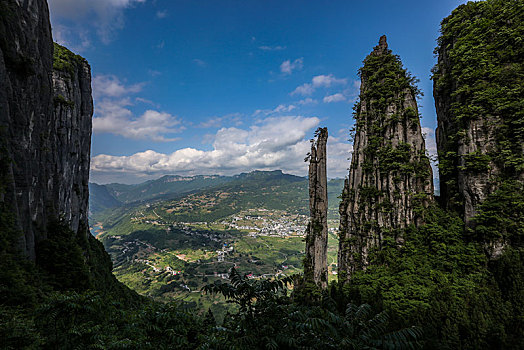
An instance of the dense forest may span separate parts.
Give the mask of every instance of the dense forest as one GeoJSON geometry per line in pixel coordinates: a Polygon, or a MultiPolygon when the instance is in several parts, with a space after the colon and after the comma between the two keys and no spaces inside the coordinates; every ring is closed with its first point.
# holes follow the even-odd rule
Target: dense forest
{"type": "MultiPolygon", "coordinates": [[[[13,178],[13,154],[0,127],[0,344],[1,349],[57,349],[88,348],[111,349],[341,349],[524,349],[524,61],[524,2],[517,0],[488,0],[461,5],[441,22],[441,32],[435,52],[439,61],[432,71],[438,119],[437,135],[441,196],[426,193],[429,168],[426,156],[405,143],[389,144],[382,139],[390,126],[405,122],[409,130],[420,129],[418,111],[400,100],[400,94],[418,95],[416,80],[403,68],[400,58],[382,46],[380,55],[372,54],[365,59],[359,73],[366,80],[355,108],[356,132],[365,133],[377,146],[362,151],[366,187],[345,187],[342,202],[360,195],[360,218],[341,221],[341,248],[347,252],[348,269],[326,288],[314,287],[294,293],[293,286],[300,283],[302,275],[273,280],[249,279],[232,269],[229,282],[209,284],[201,292],[221,295],[236,306],[236,312],[229,313],[219,325],[211,311],[201,312],[182,302],[159,303],[138,295],[118,282],[111,273],[112,263],[102,245],[81,224],[74,227],[58,214],[33,226],[46,233],[36,240],[34,259],[27,259],[20,242],[25,232],[19,223],[19,212],[10,196],[17,180],[13,178]],[[404,197],[378,186],[376,181],[421,185],[404,197]],[[395,221],[393,213],[399,210],[397,202],[409,206],[409,220],[395,221]],[[399,113],[387,114],[389,106],[399,104],[399,113]]],[[[15,0],[0,1],[0,47],[7,63],[0,61],[0,79],[8,75],[15,92],[15,83],[48,76],[52,69],[73,76],[77,65],[88,64],[63,47],[50,45],[55,64],[35,74],[40,68],[32,57],[10,56],[9,41],[22,11],[15,0]]],[[[56,113],[75,110],[74,98],[54,98],[56,113]]],[[[71,184],[79,197],[87,187],[87,183],[71,184]]],[[[49,110],[53,110],[53,96],[47,100],[49,110]]],[[[341,213],[347,213],[348,205],[342,205],[341,213]]]]}

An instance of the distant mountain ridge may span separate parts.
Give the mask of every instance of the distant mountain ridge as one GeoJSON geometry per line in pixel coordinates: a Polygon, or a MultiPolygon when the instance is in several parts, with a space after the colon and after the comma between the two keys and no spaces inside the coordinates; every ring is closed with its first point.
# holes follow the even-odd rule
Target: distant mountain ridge
{"type": "Polygon", "coordinates": [[[90,183],[90,209],[91,213],[96,213],[100,211],[115,206],[113,205],[102,205],[99,201],[99,196],[105,196],[112,204],[115,201],[122,204],[126,204],[139,201],[149,200],[168,195],[176,195],[218,185],[232,180],[232,178],[218,175],[204,175],[190,176],[166,175],[158,179],[151,180],[135,185],[128,185],[116,183],[101,185],[94,183],[90,183]]]}
{"type": "MultiPolygon", "coordinates": [[[[168,201],[181,198],[200,193],[207,195],[211,193],[231,192],[240,193],[242,198],[235,199],[258,206],[289,206],[299,211],[307,211],[307,178],[284,173],[280,170],[273,171],[254,171],[231,176],[205,175],[189,176],[167,175],[155,180],[150,180],[140,184],[128,185],[113,183],[105,185],[90,183],[90,213],[92,217],[103,212],[108,215],[111,209],[121,208],[130,208],[141,203],[153,201],[157,202],[168,201]],[[275,202],[274,198],[281,204],[268,202],[275,202]],[[285,197],[289,202],[283,201],[285,197]]],[[[338,210],[338,199],[343,183],[343,179],[333,179],[328,182],[328,187],[331,215],[335,215],[338,210]]]]}

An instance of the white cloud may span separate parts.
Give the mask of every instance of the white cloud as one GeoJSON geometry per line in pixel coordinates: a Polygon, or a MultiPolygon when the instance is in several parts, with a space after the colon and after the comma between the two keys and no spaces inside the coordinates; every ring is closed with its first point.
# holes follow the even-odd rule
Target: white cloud
{"type": "MultiPolygon", "coordinates": [[[[284,50],[287,48],[284,46],[279,46],[281,45],[273,46],[269,46],[263,45],[265,46],[261,46],[257,47],[261,50],[266,51],[279,51],[284,50]]],[[[256,40],[255,39],[253,36],[252,41],[256,40]]]]}
{"type": "Polygon", "coordinates": [[[321,75],[313,77],[312,82],[314,87],[329,87],[336,84],[345,84],[347,83],[347,79],[343,78],[336,78],[332,74],[328,75],[321,75]]]}
{"type": "Polygon", "coordinates": [[[124,27],[123,11],[127,8],[139,3],[143,3],[147,0],[49,0],[49,5],[54,31],[54,35],[58,35],[55,31],[61,20],[78,23],[82,22],[96,31],[101,40],[106,44],[111,42],[116,31],[124,27]]]}
{"type": "Polygon", "coordinates": [[[272,109],[260,109],[256,110],[253,114],[253,116],[257,116],[262,115],[267,116],[277,114],[286,113],[291,111],[297,108],[295,105],[291,104],[287,105],[283,104],[278,105],[278,106],[271,110],[272,109]]]}
{"type": "Polygon", "coordinates": [[[302,85],[297,87],[291,94],[292,95],[311,95],[315,90],[315,89],[312,84],[311,84],[306,83],[302,85]]]}
{"type": "Polygon", "coordinates": [[[327,75],[320,75],[313,77],[311,83],[306,83],[297,87],[290,95],[311,95],[316,89],[321,87],[328,88],[335,85],[343,85],[347,84],[347,79],[343,78],[337,78],[332,74],[327,75]]]}
{"type": "MultiPolygon", "coordinates": [[[[130,176],[155,177],[165,174],[235,174],[248,171],[281,169],[285,172],[300,175],[306,175],[308,165],[302,161],[310,148],[310,144],[308,140],[319,123],[319,119],[315,117],[288,116],[276,118],[271,117],[264,120],[259,124],[243,129],[232,127],[219,129],[214,137],[213,149],[207,151],[190,148],[180,149],[170,154],[159,153],[152,150],[141,152],[128,156],[97,155],[91,160],[91,169],[94,180],[111,175],[115,177],[119,174],[125,173],[130,176]]],[[[328,143],[328,168],[330,177],[337,177],[344,176],[349,165],[348,158],[351,145],[336,138],[331,138],[328,143]]]]}
{"type": "Polygon", "coordinates": [[[293,61],[287,60],[283,62],[280,66],[280,69],[283,74],[288,74],[286,75],[292,74],[293,70],[301,70],[303,67],[303,58],[298,58],[293,61]]]}
{"type": "Polygon", "coordinates": [[[341,93],[337,93],[335,94],[326,96],[323,98],[323,102],[326,103],[331,103],[344,101],[346,100],[345,96],[341,93]]]}
{"type": "Polygon", "coordinates": [[[140,83],[127,86],[119,80],[116,76],[112,75],[98,75],[93,78],[92,86],[93,84],[93,95],[95,99],[99,98],[114,97],[121,97],[130,94],[137,93],[141,91],[145,83],[140,83]]]}
{"type": "Polygon", "coordinates": [[[158,108],[154,102],[140,97],[131,98],[130,96],[139,92],[143,89],[144,83],[126,85],[114,75],[98,75],[93,78],[93,95],[95,99],[95,115],[93,119],[93,132],[98,133],[110,133],[132,139],[146,139],[161,142],[175,141],[177,139],[165,136],[183,131],[183,127],[180,126],[180,120],[168,113],[154,110],[148,110],[138,117],[134,115],[130,108],[134,104],[130,101],[135,101],[148,104],[158,108]]]}
{"type": "Polygon", "coordinates": [[[304,99],[303,99],[297,102],[297,104],[302,105],[314,104],[318,103],[318,101],[309,97],[304,99]]]}
{"type": "Polygon", "coordinates": [[[148,139],[159,142],[166,142],[178,140],[175,138],[167,138],[165,135],[177,133],[185,129],[180,126],[180,120],[168,113],[151,110],[147,110],[140,116],[136,118],[128,107],[131,104],[128,98],[116,101],[110,100],[104,100],[96,105],[96,115],[93,119],[93,132],[98,133],[110,133],[132,139],[148,139]]]}

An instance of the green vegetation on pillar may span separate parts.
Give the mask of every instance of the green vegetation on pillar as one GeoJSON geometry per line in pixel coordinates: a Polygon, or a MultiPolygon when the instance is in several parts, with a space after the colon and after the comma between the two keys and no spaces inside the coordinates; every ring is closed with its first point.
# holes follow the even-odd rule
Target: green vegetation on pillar
{"type": "Polygon", "coordinates": [[[354,134],[354,149],[349,176],[344,186],[340,208],[339,280],[345,282],[349,280],[353,271],[364,269],[369,263],[369,255],[373,249],[380,249],[385,243],[392,241],[400,246],[403,242],[402,230],[411,225],[420,225],[424,220],[422,213],[424,208],[431,202],[433,193],[432,172],[426,152],[424,139],[422,135],[416,98],[420,93],[415,84],[415,79],[404,69],[398,56],[392,54],[383,35],[371,54],[367,56],[359,73],[361,80],[360,101],[354,106],[356,123],[354,134]]]}
{"type": "MultiPolygon", "coordinates": [[[[435,52],[438,56],[438,64],[433,68],[434,94],[438,120],[437,139],[442,203],[448,208],[463,215],[468,226],[474,228],[479,206],[507,182],[524,182],[524,107],[523,103],[524,89],[524,45],[522,41],[524,34],[524,2],[516,0],[489,0],[461,5],[442,21],[441,33],[435,52]]],[[[495,257],[500,253],[505,241],[488,242],[495,257]]]]}

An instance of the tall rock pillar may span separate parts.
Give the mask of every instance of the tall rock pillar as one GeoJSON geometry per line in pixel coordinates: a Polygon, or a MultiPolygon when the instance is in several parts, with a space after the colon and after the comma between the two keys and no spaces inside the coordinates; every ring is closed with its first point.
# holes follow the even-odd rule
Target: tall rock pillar
{"type": "Polygon", "coordinates": [[[386,244],[403,244],[402,230],[410,225],[420,225],[424,219],[420,216],[422,210],[432,199],[433,191],[432,172],[429,160],[426,154],[425,141],[422,135],[416,98],[419,91],[415,85],[414,80],[402,66],[400,59],[389,50],[385,36],[382,36],[371,54],[367,56],[359,73],[361,80],[360,99],[355,108],[355,117],[356,121],[353,152],[349,176],[345,181],[340,208],[340,231],[338,266],[339,280],[345,282],[349,280],[353,271],[366,268],[369,262],[369,254],[374,249],[379,249],[386,244]]]}
{"type": "Polygon", "coordinates": [[[310,219],[306,233],[306,254],[304,266],[304,275],[306,282],[313,282],[322,289],[327,288],[328,282],[327,255],[328,228],[327,223],[327,211],[328,207],[327,186],[326,153],[326,147],[328,136],[328,132],[327,128],[318,128],[315,134],[316,141],[312,140],[311,148],[311,152],[309,156],[309,197],[310,219]]]}

